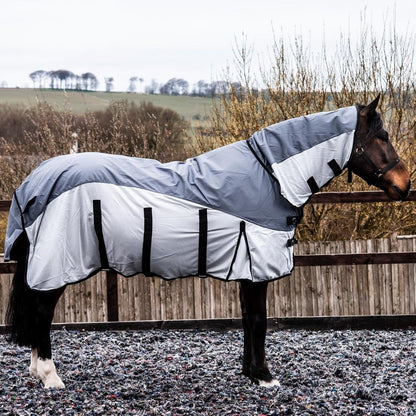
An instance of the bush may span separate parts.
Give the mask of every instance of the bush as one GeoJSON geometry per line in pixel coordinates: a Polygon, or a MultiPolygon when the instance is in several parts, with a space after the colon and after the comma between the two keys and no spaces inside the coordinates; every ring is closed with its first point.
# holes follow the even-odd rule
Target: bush
{"type": "Polygon", "coordinates": [[[0,199],[10,199],[13,192],[34,167],[42,161],[54,156],[69,153],[76,139],[79,151],[94,151],[157,159],[164,161],[186,158],[185,134],[188,126],[182,117],[172,110],[160,108],[148,103],[137,104],[122,101],[113,103],[104,111],[90,112],[79,116],[67,111],[56,111],[46,103],[41,103],[34,107],[25,110],[19,107],[0,106],[1,135],[0,140],[0,173],[1,177],[0,188],[0,199]]]}

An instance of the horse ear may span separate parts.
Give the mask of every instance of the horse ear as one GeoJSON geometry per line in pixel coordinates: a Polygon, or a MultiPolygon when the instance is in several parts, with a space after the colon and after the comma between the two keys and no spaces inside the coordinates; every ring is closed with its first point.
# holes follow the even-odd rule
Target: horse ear
{"type": "Polygon", "coordinates": [[[380,94],[378,94],[374,101],[373,101],[362,109],[360,112],[361,115],[365,116],[370,117],[374,115],[380,99],[380,94]]]}

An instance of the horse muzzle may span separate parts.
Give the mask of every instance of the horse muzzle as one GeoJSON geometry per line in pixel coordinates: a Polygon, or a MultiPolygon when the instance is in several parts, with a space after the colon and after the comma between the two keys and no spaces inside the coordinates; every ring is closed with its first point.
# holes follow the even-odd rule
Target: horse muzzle
{"type": "Polygon", "coordinates": [[[397,201],[403,201],[408,197],[411,185],[410,176],[402,161],[397,166],[384,174],[382,180],[382,188],[391,199],[397,201]]]}

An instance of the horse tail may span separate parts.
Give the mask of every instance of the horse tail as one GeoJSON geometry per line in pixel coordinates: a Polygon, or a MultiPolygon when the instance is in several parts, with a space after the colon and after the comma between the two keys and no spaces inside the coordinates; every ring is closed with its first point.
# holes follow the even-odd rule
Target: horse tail
{"type": "Polygon", "coordinates": [[[16,267],[12,283],[8,307],[6,315],[6,323],[9,328],[9,341],[22,346],[31,346],[36,338],[36,315],[35,311],[36,299],[36,293],[30,289],[26,282],[27,256],[29,246],[27,238],[23,233],[13,248],[12,258],[17,260],[16,267]]]}

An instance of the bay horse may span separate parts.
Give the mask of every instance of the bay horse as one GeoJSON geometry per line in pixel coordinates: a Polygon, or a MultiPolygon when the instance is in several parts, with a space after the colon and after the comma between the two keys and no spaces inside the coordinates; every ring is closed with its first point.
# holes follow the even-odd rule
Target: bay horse
{"type": "Polygon", "coordinates": [[[309,197],[345,169],[384,191],[393,201],[407,198],[410,187],[410,175],[394,149],[377,110],[379,95],[373,102],[289,120],[267,127],[245,141],[237,142],[185,161],[164,164],[151,160],[93,153],[61,156],[44,162],[30,174],[14,194],[8,222],[4,259],[17,261],[7,313],[11,341],[31,348],[30,375],[41,379],[45,388],[63,388],[64,384],[58,375],[52,357],[50,330],[56,304],[68,284],[77,283],[103,269],[111,269],[126,276],[142,273],[167,279],[188,276],[212,277],[240,282],[240,297],[244,338],[242,373],[256,383],[266,386],[278,385],[268,368],[265,356],[267,286],[270,281],[290,274],[293,268],[294,233],[302,215],[302,209],[309,197]]]}

